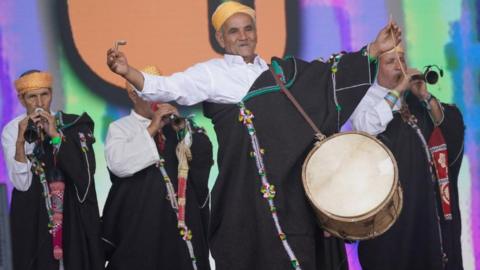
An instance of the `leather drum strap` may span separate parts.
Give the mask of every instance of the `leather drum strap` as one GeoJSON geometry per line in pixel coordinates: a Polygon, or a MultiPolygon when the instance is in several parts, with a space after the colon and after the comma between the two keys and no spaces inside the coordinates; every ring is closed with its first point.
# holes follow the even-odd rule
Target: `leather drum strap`
{"type": "Polygon", "coordinates": [[[291,93],[285,86],[283,82],[280,80],[279,76],[277,76],[272,68],[270,66],[270,70],[275,80],[277,85],[281,88],[282,91],[292,103],[305,120],[311,127],[314,131],[315,133],[315,137],[320,141],[326,138],[326,137],[320,130],[313,121],[307,114],[295,98],[291,93]]]}

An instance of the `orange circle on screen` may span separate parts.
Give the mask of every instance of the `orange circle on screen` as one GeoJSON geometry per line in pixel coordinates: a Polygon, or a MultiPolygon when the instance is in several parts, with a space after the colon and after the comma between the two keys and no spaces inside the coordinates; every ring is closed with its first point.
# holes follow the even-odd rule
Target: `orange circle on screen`
{"type": "MultiPolygon", "coordinates": [[[[164,75],[183,70],[196,63],[220,56],[212,48],[209,37],[208,1],[189,0],[185,1],[166,1],[150,0],[130,1],[106,0],[102,1],[94,0],[84,0],[80,1],[70,1],[68,5],[69,18],[74,42],[80,56],[87,65],[101,78],[120,87],[124,87],[124,80],[110,71],[106,64],[106,51],[113,46],[114,41],[121,39],[126,40],[129,44],[120,48],[127,56],[130,65],[139,68],[149,65],[156,65],[164,75]]],[[[256,2],[258,38],[257,50],[260,56],[268,61],[271,56],[283,56],[286,42],[285,7],[284,1],[272,0],[263,0],[256,2]]]]}

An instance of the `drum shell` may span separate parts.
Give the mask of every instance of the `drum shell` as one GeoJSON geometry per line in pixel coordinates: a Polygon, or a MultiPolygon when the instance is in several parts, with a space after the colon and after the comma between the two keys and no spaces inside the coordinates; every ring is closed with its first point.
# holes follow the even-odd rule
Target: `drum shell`
{"type": "Polygon", "coordinates": [[[402,190],[398,178],[398,168],[394,157],[390,150],[380,141],[376,138],[364,132],[346,132],[336,134],[326,139],[316,143],[314,148],[310,152],[304,162],[302,172],[303,183],[306,194],[315,213],[318,222],[325,230],[338,237],[349,240],[362,240],[371,239],[380,235],[387,231],[395,222],[400,214],[403,204],[403,199],[402,190]],[[315,152],[326,142],[339,136],[348,136],[351,135],[360,135],[365,136],[381,146],[391,159],[393,163],[394,175],[393,183],[390,192],[380,204],[373,209],[367,212],[357,216],[349,216],[347,217],[334,214],[324,210],[316,205],[314,198],[309,189],[306,174],[307,167],[310,159],[315,152]]]}
{"type": "Polygon", "coordinates": [[[363,240],[372,239],[386,232],[396,221],[401,211],[403,204],[403,197],[400,185],[397,185],[397,187],[386,204],[368,214],[353,218],[347,218],[331,215],[314,208],[317,219],[319,223],[325,230],[334,235],[343,239],[355,241],[356,240],[363,240]]]}

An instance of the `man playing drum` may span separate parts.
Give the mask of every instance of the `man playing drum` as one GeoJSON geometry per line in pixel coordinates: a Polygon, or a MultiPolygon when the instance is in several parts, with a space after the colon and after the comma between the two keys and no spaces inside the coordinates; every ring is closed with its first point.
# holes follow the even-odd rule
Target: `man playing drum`
{"type": "Polygon", "coordinates": [[[352,125],[355,130],[364,131],[377,136],[391,150],[397,161],[401,186],[403,190],[403,209],[396,223],[384,234],[374,239],[360,242],[359,247],[359,257],[363,269],[411,270],[416,269],[463,269],[460,238],[461,228],[457,182],[463,154],[464,127],[462,115],[456,106],[439,102],[428,90],[425,81],[411,78],[421,72],[406,67],[404,49],[397,47],[378,57],[379,64],[377,79],[352,115],[352,125]]]}
{"type": "MultiPolygon", "coordinates": [[[[142,97],[156,101],[175,101],[183,106],[203,102],[205,115],[213,120],[219,144],[218,162],[219,174],[212,192],[211,219],[209,241],[217,269],[347,269],[343,242],[334,238],[325,238],[323,232],[316,223],[314,214],[306,198],[301,182],[301,165],[314,140],[314,132],[277,85],[267,63],[255,53],[257,40],[255,10],[232,0],[220,5],[212,16],[212,23],[215,28],[217,41],[225,50],[224,57],[197,64],[184,71],[168,76],[153,76],[141,73],[129,65],[124,54],[112,48],[108,51],[107,62],[111,70],[127,79],[137,89],[142,97]]],[[[401,30],[392,22],[379,33],[376,40],[359,52],[337,55],[327,63],[319,61],[307,62],[294,58],[283,59],[272,58],[272,67],[277,77],[282,81],[324,134],[329,135],[339,131],[339,127],[347,120],[371,84],[373,71],[369,58],[375,57],[395,46],[390,37],[391,30],[399,41],[401,30]]]]}

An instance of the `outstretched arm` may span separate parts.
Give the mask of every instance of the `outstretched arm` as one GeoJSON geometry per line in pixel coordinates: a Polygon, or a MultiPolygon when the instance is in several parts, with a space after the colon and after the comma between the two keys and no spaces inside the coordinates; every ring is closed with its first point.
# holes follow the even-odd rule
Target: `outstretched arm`
{"type": "Polygon", "coordinates": [[[111,71],[123,77],[137,89],[142,92],[144,85],[144,78],[141,72],[134,68],[129,65],[125,54],[122,52],[114,48],[110,48],[107,52],[107,64],[111,71]]]}
{"type": "Polygon", "coordinates": [[[107,64],[110,70],[126,79],[139,93],[140,97],[146,100],[153,101],[167,102],[174,101],[182,105],[192,105],[206,100],[217,95],[212,93],[212,75],[208,68],[201,64],[195,65],[182,72],[178,72],[168,76],[161,76],[144,73],[129,65],[126,57],[124,53],[114,48],[107,50],[107,64]]]}
{"type": "Polygon", "coordinates": [[[376,38],[373,42],[369,44],[368,48],[368,52],[371,57],[376,58],[380,56],[384,53],[389,51],[401,43],[402,39],[400,38],[402,33],[400,28],[394,20],[390,20],[388,24],[382,29],[381,29],[376,38]]]}

